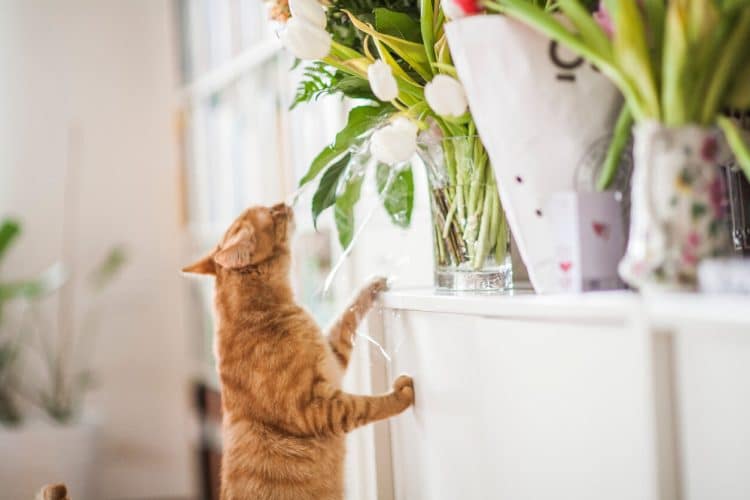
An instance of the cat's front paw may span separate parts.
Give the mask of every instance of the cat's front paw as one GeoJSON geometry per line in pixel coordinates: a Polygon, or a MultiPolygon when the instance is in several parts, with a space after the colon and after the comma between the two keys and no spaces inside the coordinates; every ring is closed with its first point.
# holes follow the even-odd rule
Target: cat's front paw
{"type": "Polygon", "coordinates": [[[412,377],[405,375],[400,375],[394,382],[393,387],[394,393],[397,399],[405,404],[407,407],[414,403],[414,386],[412,377]]]}
{"type": "Polygon", "coordinates": [[[381,276],[373,278],[368,284],[366,288],[370,294],[372,298],[376,298],[380,293],[388,289],[388,282],[387,278],[381,276]]]}

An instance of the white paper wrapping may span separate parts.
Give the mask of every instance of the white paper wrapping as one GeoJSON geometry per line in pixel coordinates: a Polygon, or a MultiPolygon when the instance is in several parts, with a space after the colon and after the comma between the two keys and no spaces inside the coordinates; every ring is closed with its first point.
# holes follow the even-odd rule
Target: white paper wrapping
{"type": "Polygon", "coordinates": [[[549,197],[556,192],[574,190],[576,170],[589,150],[609,135],[623,102],[616,88],[591,65],[556,43],[518,22],[499,15],[480,15],[453,21],[445,26],[455,67],[466,91],[472,116],[492,162],[504,208],[522,258],[528,269],[531,283],[539,294],[559,291],[551,222],[544,212],[549,197]]]}

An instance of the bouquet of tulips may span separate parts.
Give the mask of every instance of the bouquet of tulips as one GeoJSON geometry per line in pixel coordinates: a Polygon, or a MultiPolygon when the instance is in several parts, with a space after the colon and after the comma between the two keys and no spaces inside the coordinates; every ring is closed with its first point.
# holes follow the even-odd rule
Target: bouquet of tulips
{"type": "Polygon", "coordinates": [[[312,212],[314,220],[329,207],[334,207],[334,218],[342,246],[347,246],[353,238],[354,212],[367,166],[375,164],[377,187],[386,209],[396,224],[406,227],[410,223],[414,186],[410,162],[417,150],[433,150],[436,143],[444,156],[441,162],[426,161],[432,194],[436,241],[436,256],[441,263],[470,264],[473,269],[480,269],[488,255],[505,258],[508,237],[502,209],[487,158],[470,115],[462,85],[456,78],[443,28],[447,18],[440,4],[430,0],[335,0],[323,5],[314,0],[290,0],[288,5],[277,3],[272,8],[276,18],[286,22],[279,38],[298,59],[312,61],[306,68],[293,105],[312,100],[321,95],[338,94],[356,99],[359,104],[350,111],[346,124],[333,141],[315,158],[301,181],[301,186],[320,178],[313,197],[312,212]],[[433,144],[423,144],[427,137],[433,144]]]}
{"type": "Polygon", "coordinates": [[[556,5],[570,22],[566,24],[546,10],[525,0],[488,0],[483,4],[488,10],[513,16],[532,26],[590,60],[618,86],[626,99],[627,110],[621,118],[619,128],[626,129],[635,121],[655,121],[671,127],[691,124],[703,126],[717,125],[721,127],[746,175],[750,178],[750,155],[736,123],[722,115],[726,109],[750,109],[750,2],[739,0],[612,0],[602,0],[593,17],[578,0],[557,0],[556,5]]]}

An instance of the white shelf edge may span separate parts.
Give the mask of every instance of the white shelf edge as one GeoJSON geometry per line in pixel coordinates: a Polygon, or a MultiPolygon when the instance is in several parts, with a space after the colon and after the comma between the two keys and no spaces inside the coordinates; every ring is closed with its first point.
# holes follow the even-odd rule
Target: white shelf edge
{"type": "Polygon", "coordinates": [[[564,320],[617,323],[629,320],[638,308],[638,300],[635,294],[623,291],[603,292],[575,295],[535,295],[532,291],[523,290],[501,295],[467,294],[454,295],[438,293],[431,289],[404,289],[385,292],[381,297],[381,305],[388,309],[485,316],[513,319],[564,320]]]}
{"type": "Polygon", "coordinates": [[[750,296],[665,293],[644,295],[626,291],[593,292],[580,294],[538,295],[528,292],[516,292],[512,295],[450,295],[440,294],[431,289],[404,289],[385,292],[380,299],[380,305],[386,309],[483,316],[511,319],[522,319],[546,321],[575,321],[605,323],[646,320],[651,326],[665,330],[689,330],[692,325],[712,325],[718,327],[746,328],[750,335],[750,296]]]}
{"type": "Polygon", "coordinates": [[[206,97],[224,89],[248,71],[268,60],[282,49],[282,45],[279,39],[268,39],[244,51],[228,62],[210,71],[192,83],[182,88],[180,96],[183,101],[190,101],[206,97]]]}

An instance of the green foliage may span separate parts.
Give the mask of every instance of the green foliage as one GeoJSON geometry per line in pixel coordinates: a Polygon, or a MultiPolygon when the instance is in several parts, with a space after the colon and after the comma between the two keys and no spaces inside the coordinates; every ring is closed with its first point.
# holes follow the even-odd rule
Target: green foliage
{"type": "Polygon", "coordinates": [[[123,246],[114,246],[109,252],[91,273],[90,278],[90,282],[94,290],[100,290],[107,286],[123,267],[127,260],[127,253],[123,246]]]}
{"type": "Polygon", "coordinates": [[[358,18],[371,24],[375,23],[375,10],[380,8],[406,14],[415,19],[419,17],[419,0],[333,0],[328,8],[327,13],[328,20],[327,29],[333,36],[334,40],[363,54],[365,35],[354,27],[345,11],[350,12],[358,18]]]}
{"type": "Polygon", "coordinates": [[[316,227],[319,215],[326,209],[335,204],[340,179],[344,173],[352,156],[350,151],[329,166],[322,175],[317,189],[313,196],[312,203],[312,212],[313,222],[316,227]]]}
{"type": "Polygon", "coordinates": [[[15,366],[18,356],[18,346],[16,342],[7,341],[0,343],[0,424],[14,425],[18,424],[21,420],[22,415],[17,405],[14,395],[11,390],[12,383],[11,378],[15,376],[15,366]]]}
{"type": "Polygon", "coordinates": [[[353,148],[362,143],[381,122],[390,114],[394,112],[394,108],[388,104],[355,107],[349,113],[346,125],[337,135],[333,143],[322,150],[312,162],[307,172],[300,181],[300,187],[313,180],[323,171],[330,167],[353,148]]]}
{"type": "Polygon", "coordinates": [[[343,184],[340,194],[335,201],[334,218],[338,234],[339,242],[342,248],[348,247],[351,243],[354,235],[355,225],[354,207],[359,200],[364,177],[364,171],[352,171],[343,184]]]}
{"type": "Polygon", "coordinates": [[[621,160],[622,154],[629,141],[633,124],[633,115],[625,102],[618,118],[615,127],[612,141],[609,147],[602,167],[602,171],[597,183],[597,189],[604,190],[610,188],[613,181],[621,160]]]}
{"type": "Polygon", "coordinates": [[[410,15],[403,13],[394,11],[384,8],[377,8],[373,11],[374,15],[374,27],[381,33],[399,38],[416,43],[422,43],[420,27],[419,23],[410,15]]]}
{"type": "Polygon", "coordinates": [[[308,65],[303,72],[303,77],[299,82],[290,109],[294,109],[299,104],[316,100],[323,96],[330,95],[341,95],[350,98],[376,100],[367,81],[361,78],[347,74],[340,70],[335,69],[320,61],[315,61],[308,65]]]}
{"type": "Polygon", "coordinates": [[[392,222],[399,227],[406,228],[410,225],[413,208],[414,198],[414,183],[412,170],[410,164],[397,170],[390,166],[382,164],[378,164],[376,170],[376,178],[377,188],[383,203],[383,205],[390,217],[392,222]]]}
{"type": "Polygon", "coordinates": [[[15,239],[20,235],[21,229],[19,222],[13,219],[7,218],[0,225],[0,258],[1,260],[15,239]]]}
{"type": "MultiPolygon", "coordinates": [[[[37,325],[38,333],[45,337],[39,344],[39,359],[43,360],[49,376],[49,384],[25,394],[29,401],[37,405],[56,421],[65,422],[75,415],[82,402],[83,393],[90,387],[92,378],[88,370],[77,371],[65,360],[71,345],[79,347],[84,336],[63,338],[63,333],[58,332],[59,339],[37,325]]],[[[27,328],[21,328],[20,333],[0,339],[0,423],[11,425],[19,423],[23,417],[16,403],[16,394],[19,390],[16,366],[22,350],[33,346],[24,342],[27,328]]],[[[33,307],[40,299],[61,289],[68,277],[63,265],[58,263],[51,266],[36,278],[0,283],[0,314],[4,304],[15,299],[25,299],[33,307]]],[[[110,284],[126,263],[127,255],[123,247],[118,246],[110,250],[102,261],[95,266],[88,278],[93,291],[100,291],[110,284]]],[[[20,224],[13,220],[5,220],[0,226],[0,259],[4,256],[21,232],[20,224]]]]}

